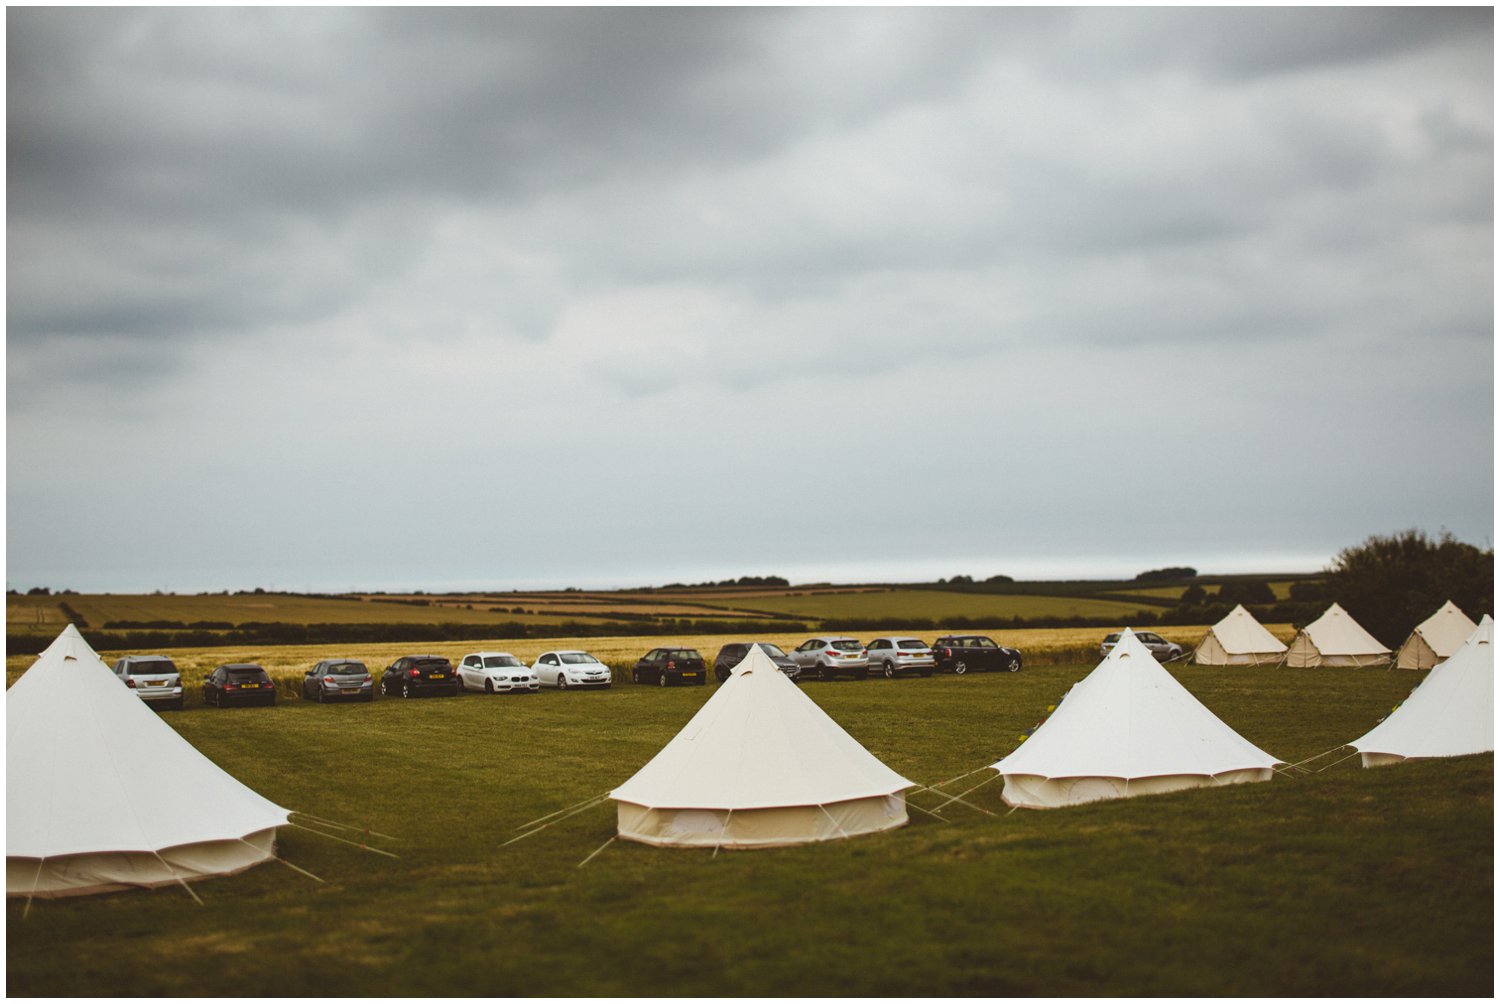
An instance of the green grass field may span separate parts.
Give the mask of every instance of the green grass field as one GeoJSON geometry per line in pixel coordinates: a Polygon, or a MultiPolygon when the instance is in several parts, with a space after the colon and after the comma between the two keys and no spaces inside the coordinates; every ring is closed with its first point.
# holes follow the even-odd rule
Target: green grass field
{"type": "MultiPolygon", "coordinates": [[[[1005,813],[995,781],[970,796],[994,817],[956,806],[891,833],[798,848],[718,854],[614,843],[582,869],[577,865],[613,835],[613,811],[599,807],[504,849],[517,825],[620,784],[674,735],[715,688],[620,687],[607,691],[326,706],[290,700],[273,709],[214,710],[195,703],[163,720],[251,787],[290,808],[395,835],[393,861],[291,827],[282,831],[281,855],[326,880],[321,885],[274,863],[197,885],[201,908],[178,888],[36,903],[25,920],[19,901],[7,904],[10,995],[1252,995],[1491,995],[1493,991],[1493,756],[1360,769],[1354,759],[1312,776],[1051,811],[1005,813]]],[[[896,771],[925,784],[970,771],[1005,754],[1091,664],[1034,667],[1017,674],[807,684],[803,690],[896,771]]],[[[1411,689],[1417,675],[1380,670],[1187,669],[1173,670],[1207,705],[1259,747],[1293,762],[1362,735],[1411,689]]]]}

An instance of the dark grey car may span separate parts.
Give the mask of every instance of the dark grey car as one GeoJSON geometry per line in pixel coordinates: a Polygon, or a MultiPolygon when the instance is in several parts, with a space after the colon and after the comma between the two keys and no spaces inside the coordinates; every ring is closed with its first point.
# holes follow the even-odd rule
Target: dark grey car
{"type": "Polygon", "coordinates": [[[801,671],[797,664],[784,652],[774,644],[763,642],[730,643],[722,647],[714,662],[714,672],[718,682],[723,683],[728,679],[731,671],[747,655],[752,644],[757,645],[778,667],[792,682],[798,682],[801,671]]]}

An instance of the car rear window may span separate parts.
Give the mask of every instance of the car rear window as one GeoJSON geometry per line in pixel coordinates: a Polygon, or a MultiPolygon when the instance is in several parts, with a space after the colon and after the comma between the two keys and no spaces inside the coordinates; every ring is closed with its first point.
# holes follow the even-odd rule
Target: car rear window
{"type": "Polygon", "coordinates": [[[672,650],[668,655],[669,658],[686,660],[701,659],[700,655],[696,650],[688,649],[672,650]]]}
{"type": "Polygon", "coordinates": [[[565,653],[561,655],[562,663],[571,665],[590,664],[594,664],[598,661],[593,657],[585,653],[565,653]]]}
{"type": "Polygon", "coordinates": [[[837,650],[844,651],[859,651],[862,647],[858,640],[847,639],[830,641],[829,646],[837,650]]]}
{"type": "Polygon", "coordinates": [[[413,660],[412,665],[413,667],[423,671],[438,671],[449,670],[451,667],[449,662],[444,659],[432,659],[428,660],[413,660]]]}
{"type": "Polygon", "coordinates": [[[231,682],[265,682],[268,678],[266,672],[259,668],[247,668],[243,669],[228,669],[228,675],[231,682]]]}
{"type": "Polygon", "coordinates": [[[133,676],[163,675],[178,673],[175,666],[169,659],[159,659],[134,662],[127,665],[127,674],[133,676]]]}
{"type": "Polygon", "coordinates": [[[357,662],[347,662],[343,663],[333,664],[328,667],[326,672],[330,675],[341,675],[364,674],[368,672],[367,668],[364,664],[357,662]]]}
{"type": "Polygon", "coordinates": [[[916,639],[906,639],[898,642],[898,648],[910,650],[923,649],[929,647],[923,642],[916,639]]]}
{"type": "Polygon", "coordinates": [[[1106,644],[1118,642],[1120,636],[1116,633],[1111,633],[1106,636],[1104,640],[1106,644]]]}
{"type": "Polygon", "coordinates": [[[518,667],[522,665],[515,657],[509,656],[491,656],[483,658],[483,664],[485,668],[518,667]]]}

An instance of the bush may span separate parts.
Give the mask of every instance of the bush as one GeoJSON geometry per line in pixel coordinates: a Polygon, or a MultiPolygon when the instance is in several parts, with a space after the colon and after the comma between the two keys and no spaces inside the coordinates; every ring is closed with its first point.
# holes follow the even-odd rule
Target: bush
{"type": "Polygon", "coordinates": [[[1330,568],[1327,582],[1328,594],[1385,646],[1396,647],[1419,624],[1450,599],[1472,618],[1493,613],[1494,581],[1494,552],[1461,542],[1445,531],[1435,540],[1415,528],[1387,536],[1372,536],[1360,545],[1341,551],[1330,568]]]}

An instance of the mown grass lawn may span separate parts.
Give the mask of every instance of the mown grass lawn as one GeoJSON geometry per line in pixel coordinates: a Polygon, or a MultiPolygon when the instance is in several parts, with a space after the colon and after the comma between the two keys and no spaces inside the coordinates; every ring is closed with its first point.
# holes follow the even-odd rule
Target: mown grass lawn
{"type": "MultiPolygon", "coordinates": [[[[717,854],[614,843],[582,869],[577,864],[614,834],[612,809],[595,808],[505,849],[516,825],[618,785],[656,752],[715,689],[623,686],[608,691],[327,706],[289,700],[276,708],[220,711],[194,704],[164,720],[231,772],[281,805],[399,836],[393,861],[296,829],[283,830],[282,855],[327,880],[321,886],[275,863],[197,885],[201,908],[178,888],[35,904],[24,921],[20,902],[7,904],[7,991],[14,995],[484,994],[488,995],[1491,994],[1493,990],[1493,757],[1483,756],[1362,770],[1353,759],[1315,776],[1052,811],[1004,813],[997,780],[970,796],[996,816],[951,806],[943,823],[914,811],[912,825],[887,834],[784,850],[717,854]]],[[[940,781],[998,759],[1090,665],[1031,667],[1019,674],[805,684],[805,691],[892,768],[921,783],[940,781]]],[[[1178,668],[1175,674],[1252,743],[1293,762],[1361,735],[1409,691],[1418,676],[1390,671],[1178,668]]]]}

